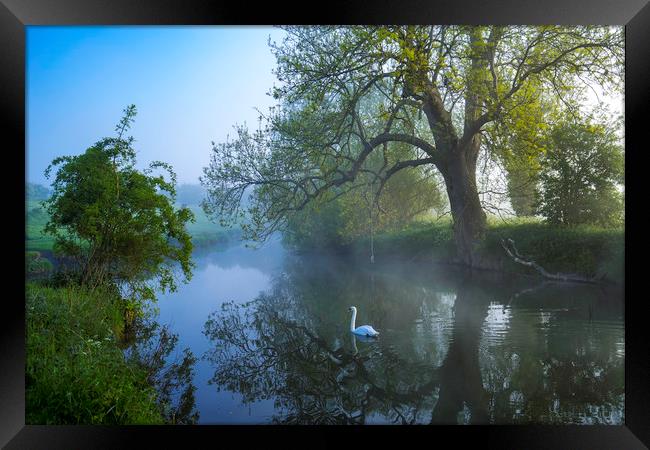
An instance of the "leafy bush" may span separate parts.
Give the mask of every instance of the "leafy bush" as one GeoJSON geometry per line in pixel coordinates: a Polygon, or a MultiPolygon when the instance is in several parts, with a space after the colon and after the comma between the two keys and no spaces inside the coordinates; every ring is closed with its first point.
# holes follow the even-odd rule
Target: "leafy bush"
{"type": "Polygon", "coordinates": [[[136,113],[135,105],[126,108],[124,116],[116,127],[117,137],[100,140],[80,155],[55,158],[45,172],[48,178],[55,167],[52,196],[45,202],[49,220],[43,230],[55,238],[55,251],[74,259],[81,270],[84,286],[95,286],[115,282],[124,287],[130,297],[139,300],[154,300],[155,283],[164,291],[176,289],[175,269],[178,262],[185,280],[190,280],[193,265],[191,258],[192,245],[190,236],[186,230],[186,224],[194,219],[189,208],[176,208],[174,204],[176,177],[170,165],[159,161],[151,163],[147,169],[136,170],[136,151],[132,147],[134,139],[123,135],[128,131],[136,113]],[[154,171],[163,171],[158,176],[154,171]]]}
{"type": "Polygon", "coordinates": [[[583,121],[576,121],[559,124],[551,131],[546,153],[542,159],[542,169],[539,175],[540,189],[537,211],[552,224],[561,225],[597,224],[603,226],[612,226],[621,225],[623,220],[623,196],[616,186],[623,183],[624,163],[623,151],[614,127],[603,124],[594,124],[587,119],[583,121]]]}
{"type": "Polygon", "coordinates": [[[25,257],[26,267],[26,272],[29,274],[44,274],[51,271],[53,267],[52,263],[47,259],[42,257],[41,253],[37,251],[26,251],[25,257]]]}

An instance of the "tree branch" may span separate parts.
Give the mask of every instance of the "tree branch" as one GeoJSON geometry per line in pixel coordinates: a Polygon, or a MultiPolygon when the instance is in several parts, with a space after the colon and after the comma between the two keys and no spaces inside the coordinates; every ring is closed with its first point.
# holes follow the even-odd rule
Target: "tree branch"
{"type": "Polygon", "coordinates": [[[426,164],[434,164],[434,158],[430,158],[418,159],[415,160],[401,161],[393,165],[386,173],[381,179],[379,187],[375,196],[376,200],[380,195],[386,183],[390,177],[399,171],[403,169],[411,167],[415,167],[426,164]]]}
{"type": "Polygon", "coordinates": [[[540,265],[533,260],[527,259],[520,255],[515,245],[514,240],[508,238],[507,241],[511,247],[510,250],[506,244],[506,240],[501,239],[501,245],[512,260],[520,264],[533,268],[544,277],[550,279],[562,281],[589,283],[598,283],[599,279],[596,277],[588,278],[580,275],[559,273],[552,274],[547,271],[540,265]]]}

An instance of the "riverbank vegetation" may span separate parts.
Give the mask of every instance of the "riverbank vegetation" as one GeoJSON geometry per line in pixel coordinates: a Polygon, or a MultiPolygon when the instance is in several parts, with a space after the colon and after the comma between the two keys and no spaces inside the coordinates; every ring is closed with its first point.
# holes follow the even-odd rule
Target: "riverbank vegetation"
{"type": "Polygon", "coordinates": [[[536,271],[547,278],[551,271],[560,279],[621,279],[624,217],[624,156],[621,119],[602,102],[588,101],[588,94],[599,90],[619,95],[623,84],[623,32],[615,27],[420,26],[360,27],[287,27],[284,41],[270,44],[277,61],[276,72],[279,84],[271,91],[277,102],[262,119],[257,131],[237,125],[235,138],[215,145],[201,181],[208,193],[204,206],[207,214],[222,221],[248,219],[243,229],[244,238],[262,241],[276,231],[283,231],[285,243],[296,249],[321,249],[365,245],[372,261],[383,246],[399,252],[444,254],[447,261],[478,269],[536,271]],[[438,224],[430,221],[436,216],[451,219],[438,224]]]}
{"type": "MultiPolygon", "coordinates": [[[[539,219],[531,218],[513,218],[508,221],[489,216],[485,239],[477,253],[490,263],[489,269],[535,276],[539,275],[533,268],[522,266],[508,257],[501,244],[502,239],[512,239],[521,254],[537,262],[549,272],[579,274],[605,282],[624,283],[624,229],[591,225],[583,225],[567,229],[550,225],[539,219]]],[[[451,220],[447,218],[416,222],[400,230],[378,234],[374,241],[375,260],[394,257],[418,261],[449,263],[455,261],[455,250],[451,220]]],[[[361,261],[369,261],[370,239],[366,237],[346,246],[342,246],[340,250],[350,252],[361,261]]]]}
{"type": "Polygon", "coordinates": [[[270,92],[277,104],[260,116],[258,130],[236,125],[234,136],[214,144],[199,185],[178,185],[173,167],[158,160],[139,170],[133,137],[126,137],[136,114],[135,105],[127,106],[113,136],[102,138],[79,155],[55,157],[45,173],[52,186],[26,185],[27,423],[121,424],[194,422],[192,377],[193,355],[187,350],[172,364],[168,357],[178,341],[167,329],[149,321],[157,293],[173,291],[193,276],[192,250],[239,241],[260,243],[281,232],[284,244],[295,251],[345,251],[364,265],[384,259],[451,263],[470,268],[596,282],[624,282],[624,152],[621,120],[603,104],[587,101],[587,92],[622,93],[624,36],[622,27],[580,26],[440,26],[285,27],[284,40],[269,44],[277,62],[277,84],[270,92]]]}
{"type": "Polygon", "coordinates": [[[116,128],[117,138],[103,138],[80,155],[56,157],[46,171],[48,177],[54,171],[51,194],[27,211],[28,225],[27,233],[41,231],[53,241],[48,249],[65,261],[55,272],[40,252],[31,250],[26,253],[26,273],[31,280],[26,287],[27,353],[26,383],[27,424],[116,424],[191,423],[196,421],[192,380],[193,355],[186,348],[180,361],[170,362],[169,358],[178,338],[151,320],[157,292],[175,291],[178,281],[188,282],[192,275],[192,242],[186,227],[194,219],[191,209],[175,204],[176,175],[168,164],[156,161],[144,170],[137,170],[133,137],[125,137],[136,115],[135,105],[128,106],[116,128]],[[31,216],[36,223],[28,223],[31,216]]]}
{"type": "MultiPolygon", "coordinates": [[[[194,249],[212,247],[210,246],[231,244],[238,241],[242,235],[239,227],[231,227],[227,228],[211,221],[200,206],[201,198],[185,198],[194,202],[181,201],[177,196],[176,207],[186,207],[193,213],[195,221],[186,224],[186,228],[190,238],[194,249]]],[[[46,199],[36,200],[29,197],[25,204],[26,212],[26,234],[25,239],[26,251],[38,252],[51,263],[55,263],[53,252],[54,238],[50,235],[46,234],[44,228],[49,219],[48,214],[42,202],[46,199]]],[[[199,185],[189,185],[195,188],[199,185]]]]}
{"type": "Polygon", "coordinates": [[[176,350],[177,338],[168,329],[148,320],[129,320],[131,309],[117,293],[109,288],[89,289],[82,286],[62,285],[51,279],[26,284],[26,424],[172,424],[195,423],[199,417],[194,409],[194,395],[195,387],[192,383],[192,367],[195,362],[194,356],[187,350],[173,358],[172,352],[176,350]]]}
{"type": "MultiPolygon", "coordinates": [[[[547,276],[555,276],[576,280],[622,283],[624,278],[624,200],[623,196],[624,154],[619,137],[620,123],[609,123],[592,115],[585,118],[563,117],[536,138],[541,148],[527,164],[523,161],[510,159],[505,169],[506,185],[505,206],[494,206],[489,195],[484,197],[484,210],[499,213],[486,215],[486,228],[474,251],[474,268],[547,276]],[[515,189],[516,183],[524,183],[520,189],[515,189]]],[[[376,257],[397,257],[451,263],[462,262],[454,235],[455,223],[448,211],[449,200],[437,189],[441,184],[435,173],[414,169],[400,172],[399,189],[388,189],[395,178],[389,180],[377,202],[373,203],[365,191],[340,191],[336,189],[312,201],[301,210],[289,214],[284,235],[285,244],[298,251],[330,250],[346,251],[373,261],[376,257]],[[410,201],[413,192],[421,197],[419,204],[410,201]],[[406,219],[402,221],[388,220],[396,215],[406,219]],[[423,184],[429,190],[422,193],[423,184]]],[[[489,180],[480,187],[489,193],[489,180]]]]}
{"type": "Polygon", "coordinates": [[[127,362],[119,345],[119,337],[123,335],[125,327],[123,306],[113,293],[100,290],[91,291],[78,287],[68,286],[56,288],[39,286],[31,283],[26,286],[26,424],[160,424],[164,421],[156,401],[157,393],[148,382],[146,368],[127,362]]]}

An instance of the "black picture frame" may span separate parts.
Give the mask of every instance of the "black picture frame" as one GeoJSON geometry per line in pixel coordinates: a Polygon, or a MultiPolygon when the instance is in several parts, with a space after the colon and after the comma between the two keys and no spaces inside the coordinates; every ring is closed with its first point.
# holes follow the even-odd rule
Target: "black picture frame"
{"type": "MultiPolygon", "coordinates": [[[[141,0],[137,1],[67,0],[54,2],[43,0],[2,0],[0,7],[0,95],[4,141],[14,142],[12,146],[5,142],[3,186],[14,214],[23,218],[25,173],[17,170],[26,160],[16,149],[25,148],[26,107],[25,102],[25,26],[32,25],[131,25],[358,24],[434,23],[441,24],[596,24],[625,25],[626,41],[625,143],[626,149],[626,225],[625,335],[626,349],[625,372],[625,424],[620,426],[557,426],[379,427],[345,428],[340,427],[140,426],[116,427],[68,426],[25,426],[25,337],[24,287],[3,295],[2,311],[4,316],[0,352],[0,444],[8,448],[120,448],[133,445],[164,446],[187,445],[188,440],[206,438],[215,445],[223,445],[225,436],[236,437],[246,444],[253,438],[265,445],[273,442],[323,448],[329,444],[349,447],[351,439],[367,446],[390,442],[403,446],[412,439],[423,439],[431,445],[439,445],[441,437],[451,438],[456,447],[470,441],[483,446],[502,448],[640,449],[650,447],[650,340],[643,310],[646,297],[638,286],[644,265],[631,263],[644,251],[640,241],[643,236],[641,209],[634,206],[644,198],[639,189],[643,175],[640,159],[648,145],[643,114],[648,109],[650,88],[650,6],[646,0],[502,0],[490,2],[483,0],[455,0],[443,3],[423,0],[358,2],[331,1],[323,4],[294,6],[268,2],[255,6],[242,2],[218,3],[205,1],[141,0]]],[[[24,266],[14,262],[24,258],[24,240],[18,238],[24,231],[24,220],[5,220],[7,241],[14,242],[8,261],[17,274],[6,279],[18,286],[24,266]]]]}

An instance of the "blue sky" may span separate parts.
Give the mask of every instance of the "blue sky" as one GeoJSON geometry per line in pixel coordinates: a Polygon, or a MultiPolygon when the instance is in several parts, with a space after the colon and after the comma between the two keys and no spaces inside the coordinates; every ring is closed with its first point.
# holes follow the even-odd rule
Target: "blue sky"
{"type": "Polygon", "coordinates": [[[267,94],[276,79],[271,72],[276,63],[268,45],[268,39],[280,41],[284,31],[269,27],[238,27],[230,26],[184,27],[153,26],[131,27],[104,26],[96,27],[58,27],[28,26],[27,31],[27,132],[26,175],[28,181],[50,185],[42,172],[56,156],[79,154],[102,137],[114,135],[114,128],[127,104],[135,104],[139,112],[130,133],[136,138],[138,165],[143,167],[153,160],[161,160],[173,164],[180,183],[197,183],[203,167],[208,164],[212,141],[220,142],[233,132],[233,125],[246,122],[255,128],[258,115],[255,108],[265,111],[273,102],[267,94]]]}

